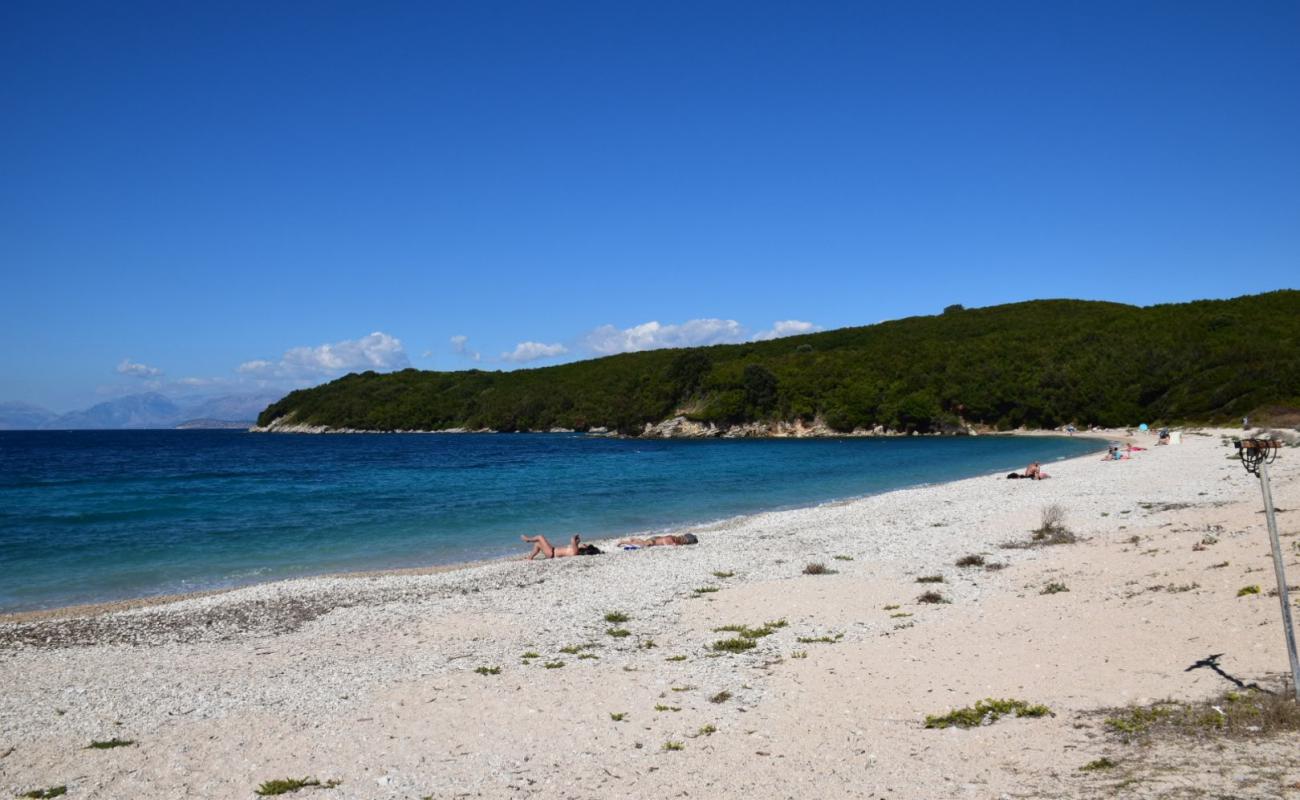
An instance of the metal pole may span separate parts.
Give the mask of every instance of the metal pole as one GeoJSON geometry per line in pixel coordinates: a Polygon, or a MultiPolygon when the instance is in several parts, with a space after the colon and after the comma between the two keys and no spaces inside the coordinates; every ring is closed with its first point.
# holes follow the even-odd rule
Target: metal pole
{"type": "Polygon", "coordinates": [[[1271,487],[1266,460],[1259,463],[1259,475],[1271,545],[1283,622],[1293,683],[1293,689],[1298,703],[1300,703],[1300,655],[1298,655],[1292,619],[1288,589],[1284,569],[1283,554],[1278,533],[1274,508],[1271,495],[1271,487]]]}

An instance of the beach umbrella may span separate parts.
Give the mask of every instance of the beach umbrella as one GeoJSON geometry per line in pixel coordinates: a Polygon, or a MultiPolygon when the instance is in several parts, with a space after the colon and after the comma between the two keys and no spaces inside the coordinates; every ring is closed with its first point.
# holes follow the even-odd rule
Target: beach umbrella
{"type": "Polygon", "coordinates": [[[1145,432],[1149,429],[1147,423],[1143,423],[1139,425],[1139,430],[1145,432]]]}

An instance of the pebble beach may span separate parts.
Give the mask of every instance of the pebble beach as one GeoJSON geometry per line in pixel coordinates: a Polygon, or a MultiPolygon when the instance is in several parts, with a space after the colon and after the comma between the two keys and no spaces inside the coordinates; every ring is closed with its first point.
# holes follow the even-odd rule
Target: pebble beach
{"type": "MultiPolygon", "coordinates": [[[[520,797],[1112,797],[1119,778],[1081,773],[1079,764],[1125,747],[1107,737],[1096,717],[1105,708],[1169,697],[1201,698],[1223,689],[1223,679],[1208,670],[1185,671],[1196,659],[1222,652],[1224,667],[1258,681],[1275,680],[1287,667],[1275,598],[1237,598],[1239,586],[1272,581],[1257,482],[1231,456],[1224,430],[1184,432],[1180,446],[1153,447],[1153,436],[1133,440],[1148,449],[1123,462],[1101,463],[1101,453],[1045,465],[1049,481],[1013,481],[994,475],[692,527],[700,545],[625,551],[605,540],[601,556],[540,561],[493,561],[454,569],[310,578],[159,602],[0,617],[0,789],[13,794],[64,785],[70,798],[249,798],[266,780],[313,778],[304,795],[327,798],[520,797]],[[1004,695],[1047,705],[1053,715],[967,730],[926,730],[925,715],[1004,695]],[[1047,506],[1058,505],[1078,542],[1059,546],[1025,546],[1047,506]],[[767,624],[770,629],[740,653],[716,649],[715,642],[767,624]],[[1179,592],[1147,590],[1165,584],[1196,587],[1179,592]],[[111,738],[130,745],[87,750],[111,738]],[[938,592],[941,602],[919,602],[925,591],[938,592]],[[1069,590],[1042,594],[1053,581],[1069,590]],[[983,564],[955,566],[966,555],[983,564]]],[[[1167,764],[1183,764],[1187,785],[1224,785],[1239,797],[1300,796],[1300,749],[1294,739],[1234,743],[1216,767],[1187,749],[1163,744],[1131,757],[1126,796],[1168,796],[1184,779],[1167,764]]],[[[1275,503],[1284,510],[1300,505],[1297,463],[1286,452],[1273,468],[1275,503]]],[[[1292,582],[1300,581],[1295,514],[1280,515],[1292,582]]]]}

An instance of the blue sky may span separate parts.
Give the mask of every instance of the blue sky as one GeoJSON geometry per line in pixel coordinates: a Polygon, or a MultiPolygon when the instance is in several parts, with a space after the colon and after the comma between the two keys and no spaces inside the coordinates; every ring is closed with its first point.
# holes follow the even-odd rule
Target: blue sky
{"type": "Polygon", "coordinates": [[[1300,285],[1300,4],[1286,3],[354,3],[85,3],[13,0],[0,5],[0,395],[63,410],[131,391],[226,392],[312,383],[358,367],[517,368],[639,347],[737,339],[936,312],[947,304],[985,305],[1041,297],[1083,297],[1141,304],[1250,293],[1300,285]]]}

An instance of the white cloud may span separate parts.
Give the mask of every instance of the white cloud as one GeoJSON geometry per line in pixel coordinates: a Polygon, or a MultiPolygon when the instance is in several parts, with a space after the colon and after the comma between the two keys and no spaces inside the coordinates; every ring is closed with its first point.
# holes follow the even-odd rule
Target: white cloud
{"type": "Polygon", "coordinates": [[[514,351],[500,354],[501,360],[518,363],[524,363],[545,358],[553,358],[568,353],[568,348],[561,344],[547,344],[531,341],[519,342],[514,351]]]}
{"type": "Polygon", "coordinates": [[[382,332],[375,332],[363,337],[310,347],[298,347],[287,350],[278,362],[259,359],[245,362],[238,367],[238,373],[260,378],[315,378],[341,374],[346,372],[371,370],[384,371],[403,369],[411,365],[399,339],[382,332]]]}
{"type": "Polygon", "coordinates": [[[477,362],[482,358],[479,352],[472,350],[468,347],[468,337],[464,335],[456,335],[449,338],[453,347],[453,351],[457,354],[477,362]]]}
{"type": "Polygon", "coordinates": [[[757,341],[761,341],[814,332],[822,329],[813,323],[799,320],[783,320],[774,323],[773,328],[756,334],[753,338],[757,341]]]}
{"type": "Polygon", "coordinates": [[[584,339],[584,345],[593,352],[604,355],[672,347],[685,347],[745,341],[746,329],[737,321],[711,318],[689,320],[683,323],[666,325],[653,321],[621,330],[611,325],[604,325],[590,332],[584,339]]]}
{"type": "Polygon", "coordinates": [[[116,372],[123,375],[127,375],[140,378],[151,378],[159,376],[164,373],[161,369],[149,366],[145,364],[131,361],[126,357],[116,366],[116,372]]]}

